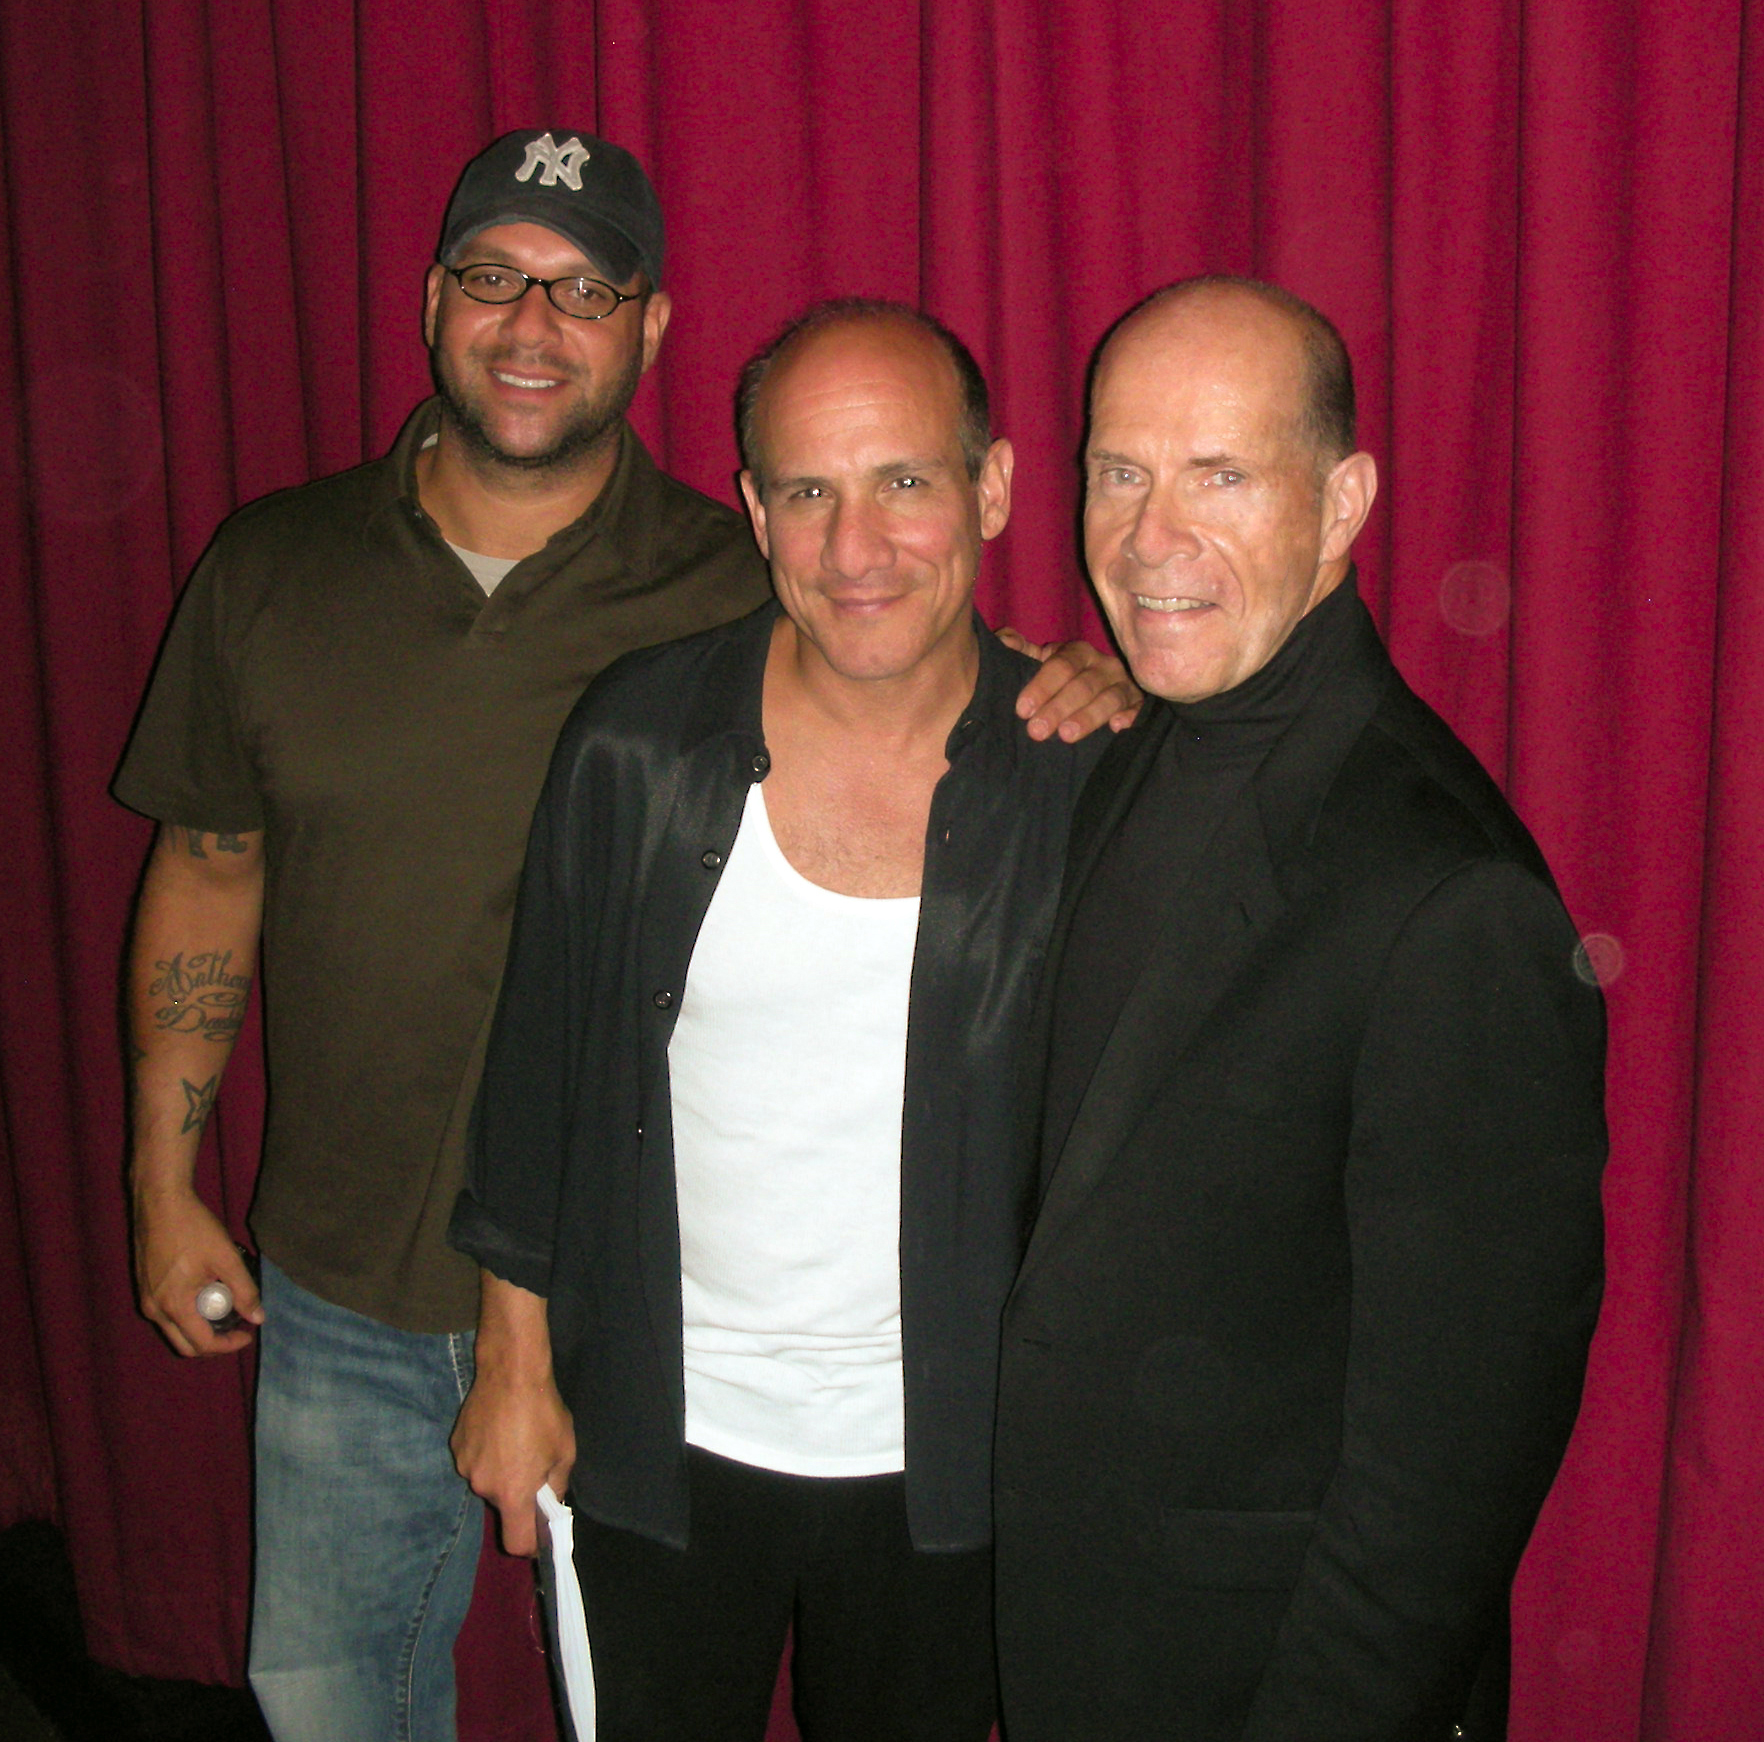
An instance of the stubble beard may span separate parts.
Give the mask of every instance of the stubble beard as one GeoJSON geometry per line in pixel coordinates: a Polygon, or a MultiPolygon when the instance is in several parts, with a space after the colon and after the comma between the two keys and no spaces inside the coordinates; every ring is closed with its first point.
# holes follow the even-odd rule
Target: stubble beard
{"type": "Polygon", "coordinates": [[[634,349],[620,370],[586,398],[548,446],[532,452],[512,452],[497,442],[482,407],[455,377],[438,349],[431,351],[432,376],[443,405],[443,416],[468,462],[488,472],[534,479],[564,477],[591,464],[616,436],[642,377],[641,355],[634,349]]]}

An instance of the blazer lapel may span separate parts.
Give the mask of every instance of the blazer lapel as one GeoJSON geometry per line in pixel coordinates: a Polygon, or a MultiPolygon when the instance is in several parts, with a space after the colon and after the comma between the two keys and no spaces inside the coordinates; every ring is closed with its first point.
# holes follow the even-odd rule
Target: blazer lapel
{"type": "MultiPolygon", "coordinates": [[[[1111,744],[1082,789],[1073,816],[1060,896],[1043,960],[1036,999],[1032,1007],[1026,1053],[1030,1080],[1039,1085],[1052,1039],[1054,993],[1072,911],[1103,847],[1135,800],[1174,720],[1165,704],[1148,697],[1135,724],[1111,744]]],[[[1043,1147],[1040,1092],[1026,1100],[1018,1133],[1029,1154],[1039,1158],[1043,1147]]]]}
{"type": "MultiPolygon", "coordinates": [[[[1077,1216],[1107,1167],[1165,1084],[1200,1023],[1221,998],[1287,905],[1286,890],[1302,882],[1302,854],[1334,776],[1390,686],[1400,682],[1364,606],[1359,605],[1350,643],[1328,682],[1232,801],[1189,878],[1172,890],[1164,928],[1145,951],[1144,959],[1057,1156],[1043,1156],[1044,1195],[1019,1279],[1029,1277],[1077,1216]]],[[[1141,739],[1121,761],[1119,774],[1102,786],[1109,760],[1100,765],[1074,822],[1072,851],[1043,983],[1037,1042],[1045,1049],[1052,1039],[1051,995],[1072,912],[1101,851],[1136,798],[1174,717],[1159,704],[1141,739]]]]}
{"type": "Polygon", "coordinates": [[[1232,801],[1186,882],[1170,891],[1169,909],[1162,930],[1152,939],[1051,1171],[1022,1272],[1026,1278],[1075,1216],[1167,1077],[1169,1064],[1185,1050],[1199,1022],[1222,997],[1263,935],[1285,909],[1277,884],[1252,781],[1232,801]]]}
{"type": "Polygon", "coordinates": [[[1175,719],[1168,706],[1155,698],[1147,698],[1140,717],[1129,731],[1113,743],[1082,790],[1072,821],[1067,861],[1053,936],[1055,948],[1062,949],[1068,929],[1066,922],[1102,850],[1132,806],[1156,761],[1175,719]]]}

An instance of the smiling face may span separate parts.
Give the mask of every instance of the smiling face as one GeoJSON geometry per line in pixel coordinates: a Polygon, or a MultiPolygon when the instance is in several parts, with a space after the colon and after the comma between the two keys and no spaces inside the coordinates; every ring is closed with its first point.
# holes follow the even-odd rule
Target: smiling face
{"type": "Polygon", "coordinates": [[[1002,530],[1008,517],[1012,450],[1005,441],[993,442],[975,479],[968,474],[960,438],[960,397],[955,369],[934,338],[904,319],[866,318],[814,330],[778,359],[764,381],[754,413],[754,447],[764,480],[744,471],[741,484],[780,599],[808,654],[844,679],[869,682],[922,675],[945,659],[966,660],[971,649],[969,607],[983,543],[1002,530]]]}
{"type": "Polygon", "coordinates": [[[1353,454],[1325,472],[1302,422],[1306,385],[1302,345],[1293,318],[1241,289],[1213,289],[1150,306],[1111,338],[1095,375],[1086,458],[1085,550],[1089,570],[1128,663],[1142,688],[1172,701],[1191,703],[1236,687],[1267,663],[1306,613],[1345,577],[1351,544],[1370,506],[1376,476],[1369,455],[1353,454]]]}
{"type": "MultiPolygon", "coordinates": [[[[494,468],[565,471],[592,461],[613,440],[641,376],[656,354],[671,311],[665,292],[621,305],[604,319],[589,321],[563,315],[537,287],[513,304],[488,305],[470,300],[441,267],[430,268],[424,323],[436,382],[446,408],[446,423],[469,461],[494,468]]],[[[569,240],[539,224],[515,223],[488,228],[463,245],[455,265],[493,261],[537,278],[602,276],[600,269],[569,240]]]]}

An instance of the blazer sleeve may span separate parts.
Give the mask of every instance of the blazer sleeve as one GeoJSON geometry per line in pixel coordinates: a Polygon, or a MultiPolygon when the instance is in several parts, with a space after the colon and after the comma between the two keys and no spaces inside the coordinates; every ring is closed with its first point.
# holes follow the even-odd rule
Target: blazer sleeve
{"type": "Polygon", "coordinates": [[[1463,866],[1433,887],[1408,916],[1385,963],[1353,1080],[1352,1138],[1344,1177],[1353,1275],[1341,1460],[1246,1728],[1244,1742],[1395,1742],[1450,1733],[1573,1425],[1602,1283],[1603,1006],[1596,988],[1576,972],[1574,931],[1554,892],[1528,869],[1499,859],[1463,866]]]}

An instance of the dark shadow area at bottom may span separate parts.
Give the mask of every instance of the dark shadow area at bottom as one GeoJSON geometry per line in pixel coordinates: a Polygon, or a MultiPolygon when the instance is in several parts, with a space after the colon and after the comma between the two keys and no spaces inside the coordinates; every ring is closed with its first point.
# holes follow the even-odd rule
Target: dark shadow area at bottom
{"type": "Polygon", "coordinates": [[[132,1676],[92,1662],[86,1653],[72,1569],[61,1533],[47,1522],[26,1522],[0,1532],[0,1664],[14,1688],[0,1687],[0,1726],[6,1736],[55,1738],[59,1742],[268,1742],[268,1733],[248,1690],[132,1676]],[[21,1694],[31,1710],[8,1713],[21,1694]]]}

